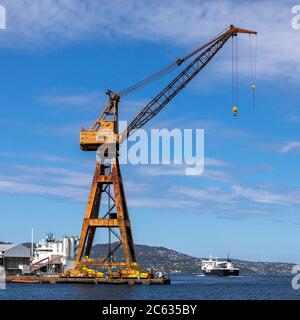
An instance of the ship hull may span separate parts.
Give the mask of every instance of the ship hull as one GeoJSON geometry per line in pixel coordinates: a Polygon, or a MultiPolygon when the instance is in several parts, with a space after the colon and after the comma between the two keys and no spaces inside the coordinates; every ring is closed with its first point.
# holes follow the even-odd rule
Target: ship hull
{"type": "Polygon", "coordinates": [[[203,270],[204,275],[211,276],[238,276],[239,274],[239,269],[231,269],[233,270],[227,269],[213,269],[209,271],[207,271],[203,270]]]}

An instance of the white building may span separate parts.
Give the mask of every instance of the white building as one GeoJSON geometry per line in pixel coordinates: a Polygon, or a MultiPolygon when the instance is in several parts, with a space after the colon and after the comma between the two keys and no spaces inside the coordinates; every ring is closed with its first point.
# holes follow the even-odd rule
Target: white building
{"type": "Polygon", "coordinates": [[[51,270],[55,272],[61,272],[71,268],[74,268],[75,264],[75,259],[77,243],[78,239],[76,237],[64,236],[62,240],[56,240],[54,234],[50,233],[46,237],[46,238],[41,240],[37,245],[35,249],[32,264],[32,271],[42,270],[43,271],[47,271],[51,270]]]}

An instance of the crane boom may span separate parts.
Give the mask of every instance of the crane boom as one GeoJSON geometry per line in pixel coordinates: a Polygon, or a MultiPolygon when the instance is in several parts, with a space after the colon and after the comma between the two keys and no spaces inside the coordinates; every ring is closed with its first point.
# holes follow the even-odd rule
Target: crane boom
{"type": "Polygon", "coordinates": [[[149,121],[161,110],[202,70],[231,37],[235,36],[239,33],[256,34],[255,31],[237,28],[231,25],[229,29],[221,35],[200,48],[184,59],[179,59],[177,63],[180,64],[192,55],[202,50],[201,54],[196,57],[187,67],[158,94],[152,99],[134,119],[128,126],[125,132],[123,133],[121,141],[129,137],[136,130],[140,128],[149,121]]]}
{"type": "Polygon", "coordinates": [[[158,94],[153,98],[135,118],[129,125],[125,133],[126,138],[130,136],[134,131],[140,128],[153,118],[164,107],[203,69],[214,56],[223,46],[230,37],[230,35],[226,35],[214,43],[196,58],[172,81],[158,94]]]}
{"type": "MultiPolygon", "coordinates": [[[[123,92],[127,92],[141,86],[140,83],[148,83],[150,79],[155,79],[155,74],[149,77],[143,81],[118,93],[108,90],[109,100],[103,111],[96,121],[89,130],[81,130],[80,135],[80,148],[85,151],[97,151],[99,146],[105,143],[115,143],[120,144],[138,129],[142,127],[164,108],[211,60],[230,38],[240,33],[251,34],[257,34],[254,31],[238,28],[231,25],[226,31],[211,40],[185,57],[178,60],[171,65],[171,70],[174,66],[178,66],[193,56],[197,57],[180,73],[160,92],[151,100],[133,120],[122,134],[119,133],[118,126],[118,104],[123,92]]],[[[161,71],[156,74],[161,74],[161,71]]],[[[169,67],[162,70],[168,69],[169,67]]]]}

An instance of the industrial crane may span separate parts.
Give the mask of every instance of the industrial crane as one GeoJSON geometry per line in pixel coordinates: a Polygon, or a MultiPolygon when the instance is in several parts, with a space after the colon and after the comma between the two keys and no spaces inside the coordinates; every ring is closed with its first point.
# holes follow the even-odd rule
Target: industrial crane
{"type": "MultiPolygon", "coordinates": [[[[103,111],[91,128],[87,130],[82,129],[80,133],[80,148],[85,151],[96,151],[100,148],[107,147],[107,157],[110,144],[116,146],[116,153],[108,155],[109,160],[97,162],[81,232],[76,261],[76,268],[78,269],[90,266],[97,267],[120,267],[130,270],[137,268],[137,261],[130,221],[120,169],[118,157],[119,145],[137,130],[142,127],[156,115],[205,67],[230,38],[236,37],[239,33],[248,34],[257,34],[253,31],[239,28],[232,25],[230,27],[196,50],[155,74],[136,84],[118,93],[108,91],[108,102],[103,111]],[[194,58],[168,85],[151,100],[133,120],[123,133],[119,133],[118,122],[118,106],[121,97],[135,90],[179,66],[192,57],[194,58]],[[109,238],[108,254],[101,261],[89,259],[95,234],[97,228],[108,228],[109,238]],[[115,261],[114,254],[119,247],[123,247],[124,258],[115,261]],[[112,235],[119,240],[112,248],[111,241],[112,235]],[[108,206],[103,209],[103,200],[104,195],[108,200],[108,206]]],[[[233,111],[238,112],[235,106],[233,111]]]]}

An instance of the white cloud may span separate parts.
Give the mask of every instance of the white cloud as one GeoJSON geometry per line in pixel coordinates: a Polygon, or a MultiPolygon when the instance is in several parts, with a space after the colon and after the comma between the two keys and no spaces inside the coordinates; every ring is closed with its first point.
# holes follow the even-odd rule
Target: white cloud
{"type": "Polygon", "coordinates": [[[170,190],[172,191],[172,192],[177,194],[186,196],[191,198],[196,199],[200,202],[207,201],[209,202],[226,204],[234,202],[234,199],[231,194],[223,192],[218,188],[214,187],[204,188],[206,189],[188,187],[186,186],[179,186],[170,190]]]}
{"type": "Polygon", "coordinates": [[[293,113],[291,113],[287,115],[287,118],[288,122],[295,123],[300,123],[300,116],[293,113]]]}
{"type": "Polygon", "coordinates": [[[275,166],[269,163],[264,163],[266,164],[259,164],[251,166],[235,167],[235,169],[236,169],[240,172],[247,175],[252,174],[264,172],[270,172],[275,170],[275,166]]]}
{"type": "Polygon", "coordinates": [[[78,94],[64,95],[48,95],[42,96],[38,99],[40,103],[41,103],[48,106],[69,107],[92,107],[102,105],[103,103],[101,96],[98,92],[89,92],[87,93],[78,94]]]}
{"type": "MultiPolygon", "coordinates": [[[[125,179],[125,184],[129,206],[141,208],[156,208],[175,209],[179,212],[186,212],[186,208],[191,208],[194,213],[201,213],[212,214],[226,218],[240,218],[270,215],[270,205],[277,206],[294,207],[300,205],[300,190],[294,190],[290,192],[274,192],[260,188],[244,187],[237,185],[233,185],[231,189],[227,190],[216,187],[190,186],[182,185],[162,186],[163,194],[157,189],[153,189],[153,185],[148,181],[138,182],[125,179]],[[147,193],[147,198],[142,196],[147,193]]],[[[0,193],[11,194],[31,195],[56,198],[79,202],[86,202],[88,197],[89,190],[92,179],[92,174],[84,172],[57,167],[38,167],[23,165],[2,165],[0,179],[0,193]]],[[[272,214],[276,213],[273,206],[272,214]]]]}
{"type": "Polygon", "coordinates": [[[161,166],[155,165],[148,165],[137,168],[140,174],[141,174],[154,177],[157,176],[164,176],[168,175],[179,176],[184,176],[185,172],[185,167],[182,165],[165,165],[161,166]]]}
{"type": "MultiPolygon", "coordinates": [[[[55,107],[59,108],[68,112],[72,109],[72,111],[81,111],[86,112],[87,107],[89,109],[98,110],[104,107],[107,97],[103,92],[97,91],[87,91],[83,93],[61,94],[48,94],[38,97],[38,102],[43,105],[51,107],[55,107]]],[[[150,99],[130,99],[126,98],[123,100],[122,98],[122,106],[119,111],[119,117],[120,121],[126,121],[130,124],[130,119],[134,118],[143,107],[148,103],[150,99]]]]}
{"type": "Polygon", "coordinates": [[[54,186],[50,186],[42,185],[38,183],[31,183],[24,181],[13,181],[5,180],[1,179],[0,184],[0,192],[7,194],[15,194],[47,196],[53,196],[59,198],[66,199],[74,201],[86,201],[88,194],[86,189],[63,185],[54,186]]]}
{"type": "Polygon", "coordinates": [[[58,167],[43,167],[23,165],[2,165],[0,179],[0,193],[17,194],[33,195],[48,196],[75,201],[87,201],[89,186],[91,182],[92,178],[90,175],[85,172],[80,172],[58,167]]]}
{"type": "Polygon", "coordinates": [[[232,174],[228,172],[222,170],[218,170],[204,169],[203,175],[202,176],[210,180],[212,180],[222,182],[233,182],[234,180],[234,178],[232,174]]]}
{"type": "Polygon", "coordinates": [[[150,193],[151,189],[151,186],[146,183],[144,183],[136,181],[126,180],[125,185],[126,190],[125,193],[130,192],[136,194],[136,193],[140,193],[144,194],[146,193],[150,193]]]}
{"type": "MultiPolygon", "coordinates": [[[[197,120],[200,117],[196,114],[190,114],[187,116],[183,116],[171,119],[166,121],[156,120],[156,128],[166,128],[170,129],[175,127],[181,129],[186,129],[188,122],[188,128],[202,128],[205,132],[205,136],[209,136],[220,139],[243,140],[250,139],[252,140],[261,136],[258,133],[253,131],[249,131],[232,126],[232,123],[228,123],[223,121],[215,120],[197,120]],[[197,119],[195,120],[190,120],[192,119],[197,119]]],[[[210,158],[205,161],[210,162],[210,158]]],[[[180,105],[177,106],[180,107],[180,105]]]]}
{"type": "Polygon", "coordinates": [[[289,193],[279,193],[271,192],[267,190],[256,189],[250,188],[246,188],[236,185],[232,186],[232,191],[235,196],[242,197],[247,199],[256,203],[276,205],[300,205],[300,192],[296,191],[289,193]]]}
{"type": "MultiPolygon", "coordinates": [[[[86,202],[88,199],[88,195],[93,176],[93,172],[87,172],[87,170],[81,171],[72,170],[61,167],[23,165],[11,164],[5,165],[1,164],[0,185],[0,193],[9,194],[35,195],[47,197],[52,197],[75,201],[78,202],[86,202]]],[[[135,194],[139,194],[147,192],[151,193],[151,186],[146,183],[138,182],[134,182],[130,180],[126,180],[126,189],[128,193],[135,194]]],[[[46,158],[41,157],[47,164],[47,161],[51,163],[53,159],[46,156],[46,158]]],[[[86,163],[90,165],[90,169],[96,164],[94,163],[86,163]]],[[[12,156],[13,154],[8,153],[7,156],[12,156]]],[[[72,160],[70,159],[68,165],[72,160]]]]}
{"type": "Polygon", "coordinates": [[[81,186],[86,186],[90,183],[92,178],[86,173],[79,172],[72,170],[67,169],[58,167],[38,167],[23,165],[14,165],[10,168],[17,170],[17,174],[15,178],[27,176],[31,180],[45,181],[52,182],[57,182],[61,183],[76,186],[74,185],[81,186]]]}
{"type": "Polygon", "coordinates": [[[167,195],[164,197],[153,197],[141,198],[129,197],[128,200],[129,207],[146,208],[153,208],[157,210],[162,209],[171,210],[175,210],[184,214],[188,213],[199,214],[211,214],[224,219],[239,219],[260,217],[264,217],[274,215],[274,209],[272,212],[266,208],[257,208],[249,206],[244,206],[238,202],[234,202],[231,196],[225,193],[223,193],[219,190],[214,188],[202,190],[200,193],[196,190],[190,189],[191,193],[187,193],[185,186],[180,186],[179,192],[174,188],[174,193],[171,195],[167,195]],[[216,198],[222,194],[222,199],[216,201],[216,198]]]}
{"type": "Polygon", "coordinates": [[[217,214],[224,217],[270,216],[280,212],[282,205],[286,208],[295,208],[300,206],[300,189],[295,189],[288,192],[275,192],[266,188],[243,187],[239,185],[234,185],[228,190],[223,189],[216,187],[209,187],[203,188],[202,186],[196,187],[181,185],[177,185],[176,187],[172,187],[168,190],[174,198],[174,203],[184,200],[193,204],[193,211],[217,214]]]}
{"type": "MultiPolygon", "coordinates": [[[[16,0],[12,1],[2,0],[7,9],[7,30],[1,33],[1,40],[0,45],[6,47],[25,47],[29,48],[72,44],[83,41],[109,40],[118,42],[122,39],[131,39],[162,42],[182,45],[186,48],[191,48],[198,45],[231,24],[254,29],[259,32],[259,58],[258,71],[261,76],[273,76],[278,75],[293,78],[298,77],[300,73],[300,50],[299,33],[291,28],[291,2],[270,0],[260,1],[212,1],[182,0],[164,1],[154,0],[150,1],[142,0],[104,0],[100,1],[86,0],[62,0],[58,1],[48,0],[16,0]]],[[[245,36],[241,47],[242,55],[240,71],[249,73],[247,36],[245,36]]],[[[230,61],[229,57],[219,66],[219,70],[225,69],[230,72],[230,61]]]]}
{"type": "Polygon", "coordinates": [[[291,151],[296,149],[300,149],[300,141],[291,141],[285,144],[285,145],[281,147],[281,152],[283,153],[287,153],[291,151]]]}
{"type": "Polygon", "coordinates": [[[0,152],[0,156],[5,157],[18,159],[17,158],[29,159],[34,160],[41,160],[47,162],[52,162],[57,163],[55,162],[69,163],[69,164],[73,163],[77,163],[79,162],[75,160],[77,159],[72,159],[60,156],[54,154],[39,152],[21,152],[23,153],[17,152],[0,152]]]}
{"type": "MultiPolygon", "coordinates": [[[[161,200],[162,202],[162,207],[172,209],[176,209],[182,212],[186,212],[187,208],[191,208],[193,213],[202,214],[212,214],[224,218],[237,219],[254,217],[269,216],[276,213],[274,209],[271,211],[265,206],[258,206],[254,203],[248,203],[246,204],[232,192],[225,191],[217,187],[211,187],[205,188],[201,187],[192,187],[181,185],[174,187],[172,187],[168,190],[169,194],[167,198],[160,199],[154,202],[158,207],[161,200]]],[[[146,206],[153,207],[153,201],[147,202],[146,200],[142,203],[146,206]]]]}
{"type": "MultiPolygon", "coordinates": [[[[227,162],[211,158],[205,158],[205,166],[203,174],[199,176],[191,176],[195,178],[200,178],[202,177],[211,180],[223,182],[233,182],[234,178],[232,174],[223,170],[208,169],[205,167],[227,166],[225,167],[231,166],[227,162]]],[[[180,165],[148,165],[137,168],[140,174],[153,177],[160,176],[185,176],[185,169],[190,166],[180,165]]]]}
{"type": "Polygon", "coordinates": [[[140,198],[129,197],[128,200],[128,204],[130,207],[147,208],[155,208],[162,209],[160,208],[169,209],[173,209],[182,210],[187,208],[188,207],[192,208],[191,207],[195,209],[200,207],[201,204],[199,202],[188,200],[177,199],[170,197],[146,197],[148,198],[138,197],[140,198]]]}
{"type": "Polygon", "coordinates": [[[230,166],[230,164],[224,161],[219,159],[209,158],[205,158],[205,165],[208,166],[218,166],[225,167],[230,166]]]}

